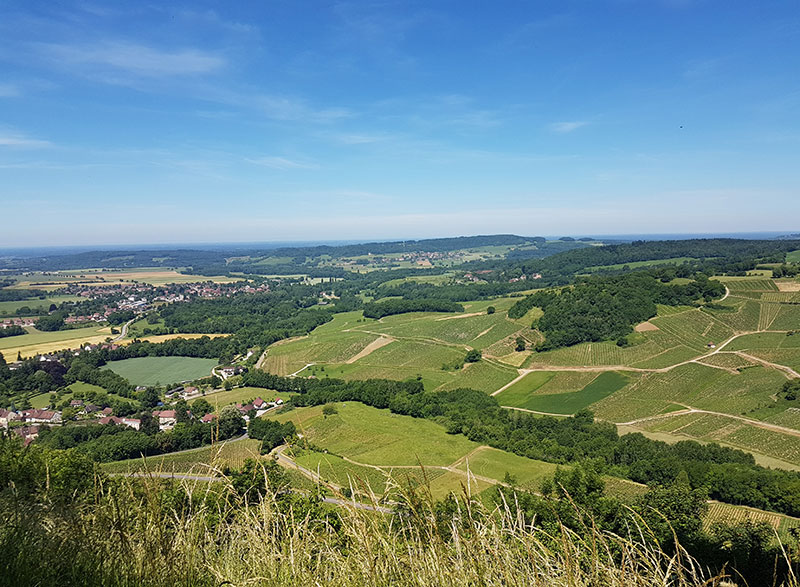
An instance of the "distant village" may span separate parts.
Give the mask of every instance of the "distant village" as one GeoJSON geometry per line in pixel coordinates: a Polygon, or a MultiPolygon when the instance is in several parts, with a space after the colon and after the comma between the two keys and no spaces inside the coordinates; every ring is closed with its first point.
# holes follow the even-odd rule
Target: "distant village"
{"type": "MultiPolygon", "coordinates": [[[[13,410],[0,409],[0,429],[8,429],[23,438],[26,445],[34,441],[38,436],[42,426],[58,426],[66,422],[60,410],[38,409],[13,410]]],[[[115,425],[126,426],[139,431],[141,424],[141,418],[121,417],[115,416],[111,407],[102,408],[80,399],[75,399],[70,402],[69,406],[76,418],[85,424],[115,425]]],[[[284,404],[283,400],[278,397],[268,401],[258,397],[246,404],[236,403],[235,407],[247,423],[253,417],[259,417],[284,404]]],[[[179,420],[175,409],[165,409],[161,407],[150,412],[157,423],[160,431],[171,431],[179,420]]],[[[196,388],[186,387],[180,395],[182,399],[198,397],[201,395],[196,388]]],[[[213,413],[208,413],[198,419],[204,423],[213,423],[218,416],[213,413]]],[[[187,415],[190,420],[195,418],[189,408],[187,415]]]]}

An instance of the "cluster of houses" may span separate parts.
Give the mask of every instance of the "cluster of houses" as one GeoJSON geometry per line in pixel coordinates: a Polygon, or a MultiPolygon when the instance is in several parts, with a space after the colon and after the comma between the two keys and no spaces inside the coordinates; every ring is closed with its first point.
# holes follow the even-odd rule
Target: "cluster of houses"
{"type": "MultiPolygon", "coordinates": [[[[61,411],[41,409],[28,409],[19,411],[0,409],[0,428],[6,429],[10,428],[17,434],[22,437],[27,445],[38,437],[41,425],[55,426],[63,424],[63,417],[61,411]],[[9,425],[14,423],[13,428],[9,425]]],[[[102,408],[76,399],[70,402],[70,407],[78,413],[99,417],[98,423],[104,425],[124,425],[139,431],[142,419],[130,417],[121,417],[113,415],[113,411],[111,407],[102,408]]],[[[235,404],[236,408],[245,420],[249,421],[251,416],[259,417],[271,410],[285,403],[280,397],[269,402],[259,397],[247,404],[235,404]]],[[[153,417],[158,423],[160,431],[172,430],[177,422],[177,414],[175,409],[161,409],[152,412],[153,417]]],[[[202,423],[211,423],[217,418],[216,414],[208,413],[201,418],[202,423]]],[[[191,412],[186,411],[191,419],[191,412]]]]}
{"type": "Polygon", "coordinates": [[[19,318],[16,317],[12,318],[4,318],[0,323],[0,328],[5,328],[16,325],[23,327],[32,327],[37,318],[19,318]]]}
{"type": "Polygon", "coordinates": [[[12,429],[16,434],[23,438],[26,446],[38,437],[40,426],[41,424],[54,425],[59,425],[62,421],[62,416],[61,412],[51,410],[33,409],[18,411],[13,411],[4,409],[0,409],[0,428],[7,429],[11,423],[25,423],[21,426],[16,426],[12,429]]]}
{"type": "Polygon", "coordinates": [[[232,366],[228,367],[219,368],[217,372],[223,380],[224,380],[234,376],[243,374],[247,372],[247,367],[243,366],[232,366]]]}

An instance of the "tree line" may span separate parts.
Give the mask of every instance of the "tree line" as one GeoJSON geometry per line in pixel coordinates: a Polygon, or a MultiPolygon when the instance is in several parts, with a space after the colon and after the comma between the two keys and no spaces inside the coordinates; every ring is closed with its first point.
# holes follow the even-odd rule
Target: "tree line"
{"type": "Polygon", "coordinates": [[[800,473],[758,467],[749,453],[715,444],[703,444],[693,441],[682,441],[672,445],[649,439],[640,434],[618,435],[614,424],[595,421],[588,409],[568,418],[540,417],[501,408],[496,399],[482,392],[466,389],[438,392],[425,392],[421,381],[308,379],[283,377],[259,371],[251,371],[243,376],[243,385],[299,393],[288,402],[295,406],[323,405],[330,402],[356,401],[395,413],[433,420],[443,425],[450,434],[462,434],[471,440],[529,458],[560,464],[590,461],[600,472],[646,484],[671,485],[679,475],[686,475],[691,489],[703,489],[713,499],[733,504],[746,505],[796,516],[800,515],[800,473]]]}

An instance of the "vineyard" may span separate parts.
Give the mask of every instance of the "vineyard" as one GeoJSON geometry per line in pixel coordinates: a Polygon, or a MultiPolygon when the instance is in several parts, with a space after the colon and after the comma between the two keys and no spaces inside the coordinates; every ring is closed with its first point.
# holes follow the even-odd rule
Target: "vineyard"
{"type": "Polygon", "coordinates": [[[653,318],[652,322],[665,332],[670,334],[684,344],[699,351],[704,350],[709,343],[718,343],[727,339],[733,335],[733,330],[700,310],[695,310],[677,315],[653,318]]]}
{"type": "Polygon", "coordinates": [[[790,539],[790,529],[800,527],[800,519],[748,507],[726,504],[718,502],[711,502],[704,518],[704,527],[708,530],[713,523],[734,523],[747,521],[767,523],[773,528],[784,543],[790,539]]]}
{"type": "Polygon", "coordinates": [[[755,363],[734,353],[722,352],[701,359],[700,362],[707,365],[720,367],[726,369],[736,370],[754,366],[755,363]]]}
{"type": "Polygon", "coordinates": [[[753,292],[757,291],[762,292],[778,291],[778,287],[772,280],[766,279],[736,278],[719,278],[728,287],[732,294],[740,292],[753,292]]]}
{"type": "Polygon", "coordinates": [[[725,302],[725,306],[734,310],[702,309],[705,313],[717,320],[724,323],[737,332],[753,331],[759,329],[759,321],[762,310],[761,305],[757,301],[738,299],[725,302]]]}
{"type": "Polygon", "coordinates": [[[214,468],[221,469],[225,467],[241,467],[246,459],[259,457],[260,441],[249,439],[243,439],[172,454],[150,457],[146,459],[134,459],[105,464],[103,468],[106,472],[113,473],[140,471],[148,471],[170,473],[192,473],[198,475],[210,475],[214,468]]]}

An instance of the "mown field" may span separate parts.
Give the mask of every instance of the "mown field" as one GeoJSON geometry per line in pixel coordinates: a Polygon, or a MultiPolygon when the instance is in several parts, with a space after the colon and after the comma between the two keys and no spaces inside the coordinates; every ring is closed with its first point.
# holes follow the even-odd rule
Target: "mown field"
{"type": "Polygon", "coordinates": [[[0,349],[7,363],[16,360],[18,353],[24,358],[64,349],[73,349],[81,346],[85,343],[92,344],[102,342],[112,336],[109,327],[91,326],[90,327],[50,332],[39,331],[32,327],[26,328],[28,334],[4,338],[0,338],[0,349]]]}
{"type": "Polygon", "coordinates": [[[218,364],[217,359],[210,359],[187,357],[141,357],[110,362],[105,368],[109,369],[128,380],[132,385],[143,386],[176,383],[210,376],[212,368],[218,364]]]}
{"type": "Polygon", "coordinates": [[[187,275],[171,269],[156,268],[139,268],[123,271],[94,269],[76,270],[69,270],[44,274],[37,273],[20,277],[12,287],[19,289],[33,289],[48,291],[72,284],[79,284],[89,286],[100,286],[134,282],[147,283],[153,285],[179,284],[206,281],[212,281],[216,283],[230,283],[238,279],[222,276],[211,276],[187,275]]]}

